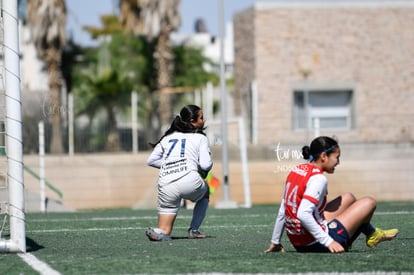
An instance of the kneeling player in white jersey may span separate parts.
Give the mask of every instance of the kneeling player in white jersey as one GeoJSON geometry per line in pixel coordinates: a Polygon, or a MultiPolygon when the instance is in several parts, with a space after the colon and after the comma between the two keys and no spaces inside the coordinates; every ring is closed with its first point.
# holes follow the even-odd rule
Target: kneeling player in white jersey
{"type": "Polygon", "coordinates": [[[281,243],[281,238],[285,228],[290,241],[298,252],[324,252],[339,253],[347,251],[351,246],[353,241],[362,233],[366,236],[366,246],[372,247],[383,241],[393,239],[398,233],[398,229],[383,230],[372,226],[370,222],[376,208],[376,200],[371,197],[356,199],[352,193],[346,193],[327,203],[327,179],[323,172],[332,174],[339,163],[340,148],[336,140],[322,136],[313,140],[310,146],[303,146],[302,151],[303,157],[310,162],[295,167],[289,174],[286,181],[284,194],[276,220],[270,246],[264,252],[285,252],[284,248],[281,243]]]}
{"type": "Polygon", "coordinates": [[[207,184],[204,180],[211,168],[213,164],[208,140],[204,132],[204,123],[203,112],[198,106],[192,105],[186,105],[180,112],[173,121],[170,127],[155,145],[153,150],[147,161],[148,165],[160,169],[158,181],[158,224],[157,228],[147,228],[146,233],[147,237],[152,241],[168,241],[172,239],[171,234],[176,217],[180,207],[180,203],[182,199],[190,200],[195,202],[192,219],[188,231],[188,238],[203,238],[207,237],[198,230],[205,217],[209,201],[209,189],[207,184]]]}

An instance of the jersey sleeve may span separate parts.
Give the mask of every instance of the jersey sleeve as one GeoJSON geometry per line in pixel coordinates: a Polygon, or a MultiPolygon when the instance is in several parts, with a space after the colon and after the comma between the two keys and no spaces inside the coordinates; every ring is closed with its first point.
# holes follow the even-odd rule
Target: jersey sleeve
{"type": "Polygon", "coordinates": [[[210,171],[213,165],[212,159],[211,157],[211,153],[208,140],[207,137],[203,136],[200,142],[199,161],[199,166],[202,170],[207,172],[210,171]]]}
{"type": "Polygon", "coordinates": [[[325,195],[327,180],[324,175],[319,174],[311,177],[308,182],[306,190],[302,200],[299,207],[297,216],[301,223],[312,235],[317,241],[326,246],[327,246],[334,240],[329,236],[328,232],[324,231],[320,224],[315,219],[314,213],[318,211],[318,205],[319,201],[323,199],[325,195]]]}
{"type": "Polygon", "coordinates": [[[325,175],[321,174],[317,174],[310,177],[306,186],[306,189],[304,193],[303,198],[308,200],[317,205],[319,204],[320,199],[323,199],[326,194],[327,179],[325,175]]]}
{"type": "Polygon", "coordinates": [[[162,163],[163,150],[161,145],[162,144],[158,143],[150,155],[147,160],[147,165],[152,166],[150,167],[160,168],[162,163]]]}
{"type": "Polygon", "coordinates": [[[282,235],[284,230],[285,220],[285,209],[284,204],[285,206],[284,199],[282,199],[276,219],[272,235],[271,242],[274,244],[281,244],[282,235]]]}

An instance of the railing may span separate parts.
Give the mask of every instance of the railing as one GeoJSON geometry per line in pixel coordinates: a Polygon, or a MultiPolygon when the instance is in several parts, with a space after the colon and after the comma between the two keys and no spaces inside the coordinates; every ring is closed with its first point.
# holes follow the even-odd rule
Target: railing
{"type": "MultiPolygon", "coordinates": [[[[45,178],[45,185],[59,196],[60,202],[63,198],[63,193],[56,187],[48,181],[45,178]]],[[[24,165],[24,170],[37,179],[40,180],[40,176],[29,167],[30,166],[24,165]]],[[[1,147],[0,148],[0,154],[4,156],[6,156],[6,153],[5,148],[1,147]]]]}

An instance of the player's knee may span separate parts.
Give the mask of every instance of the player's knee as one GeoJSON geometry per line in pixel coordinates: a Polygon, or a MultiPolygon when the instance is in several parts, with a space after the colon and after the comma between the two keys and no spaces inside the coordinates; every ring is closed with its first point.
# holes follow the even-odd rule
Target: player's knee
{"type": "Polygon", "coordinates": [[[355,196],[351,193],[349,192],[347,192],[343,194],[342,197],[343,201],[347,203],[347,204],[351,204],[353,203],[357,200],[355,196]]]}
{"type": "Polygon", "coordinates": [[[372,197],[371,196],[367,196],[367,197],[362,198],[366,207],[373,210],[376,209],[376,204],[377,204],[376,200],[372,197]]]}

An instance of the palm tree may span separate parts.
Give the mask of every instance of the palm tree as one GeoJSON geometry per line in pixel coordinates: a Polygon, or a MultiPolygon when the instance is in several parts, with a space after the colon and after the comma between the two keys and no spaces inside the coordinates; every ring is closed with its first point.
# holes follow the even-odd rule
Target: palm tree
{"type": "Polygon", "coordinates": [[[172,85],[171,79],[173,67],[173,55],[170,43],[170,34],[180,26],[181,20],[179,10],[180,0],[120,0],[121,20],[124,26],[128,29],[139,35],[145,35],[149,41],[155,43],[155,50],[154,54],[155,64],[155,68],[157,71],[157,89],[155,96],[160,99],[154,112],[160,116],[161,127],[168,125],[171,117],[171,108],[169,91],[172,85]]]}
{"type": "Polygon", "coordinates": [[[144,57],[146,42],[143,38],[139,38],[132,34],[125,32],[120,23],[117,16],[113,15],[101,15],[102,27],[84,26],[84,29],[89,32],[92,38],[101,40],[100,45],[97,49],[90,48],[85,54],[83,63],[76,67],[74,73],[77,77],[77,86],[74,91],[82,100],[79,110],[84,113],[90,114],[91,120],[95,114],[100,108],[104,109],[107,115],[107,122],[108,130],[105,142],[105,150],[111,152],[120,150],[120,139],[117,127],[116,113],[130,105],[130,94],[134,90],[140,94],[145,93],[148,89],[142,79],[146,79],[147,65],[146,55],[144,57]]]}
{"type": "Polygon", "coordinates": [[[116,118],[116,110],[118,106],[126,106],[129,102],[132,85],[128,79],[123,78],[122,74],[118,70],[108,68],[98,73],[89,75],[85,74],[83,77],[84,85],[81,87],[85,89],[78,92],[84,92],[85,94],[89,94],[89,101],[84,102],[85,108],[81,111],[90,113],[93,116],[97,111],[97,107],[102,107],[105,111],[107,115],[107,122],[108,130],[105,139],[105,151],[110,152],[115,152],[121,150],[116,118]]]}
{"type": "Polygon", "coordinates": [[[66,40],[66,16],[67,14],[65,0],[29,0],[27,5],[28,13],[28,22],[31,29],[32,39],[36,48],[38,56],[45,62],[48,71],[49,79],[49,110],[52,127],[52,134],[50,152],[59,154],[63,153],[63,149],[61,129],[61,89],[63,85],[62,73],[60,67],[62,52],[65,46],[66,40]]]}

